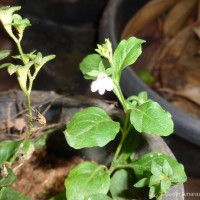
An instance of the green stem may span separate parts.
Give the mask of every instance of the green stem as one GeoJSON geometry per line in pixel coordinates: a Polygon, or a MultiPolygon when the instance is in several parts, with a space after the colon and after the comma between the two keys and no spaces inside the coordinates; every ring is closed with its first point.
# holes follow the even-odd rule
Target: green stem
{"type": "Polygon", "coordinates": [[[115,153],[113,160],[117,160],[117,158],[123,146],[124,141],[129,131],[131,126],[128,126],[129,122],[130,111],[129,113],[129,110],[126,114],[124,124],[123,129],[121,129],[122,137],[115,153]]]}

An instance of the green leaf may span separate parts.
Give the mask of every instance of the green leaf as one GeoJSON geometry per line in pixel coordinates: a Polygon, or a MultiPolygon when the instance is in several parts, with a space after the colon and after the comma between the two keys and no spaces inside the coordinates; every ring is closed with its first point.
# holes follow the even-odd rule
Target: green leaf
{"type": "Polygon", "coordinates": [[[65,132],[64,131],[65,135],[67,141],[70,146],[76,149],[99,146],[100,147],[104,146],[109,142],[114,139],[119,131],[120,127],[120,125],[118,122],[114,122],[104,110],[100,108],[96,107],[91,107],[83,110],[75,114],[71,121],[67,126],[67,128],[65,132]]]}
{"type": "Polygon", "coordinates": [[[127,40],[122,40],[117,47],[114,53],[113,60],[113,65],[117,67],[118,73],[122,73],[120,72],[126,67],[134,63],[142,52],[141,44],[145,42],[144,40],[139,39],[135,37],[131,37],[127,40]]]}
{"type": "Polygon", "coordinates": [[[11,169],[7,167],[6,167],[8,174],[8,175],[4,177],[0,177],[0,188],[3,187],[5,187],[10,185],[16,180],[16,176],[13,172],[12,169],[11,169]]]}
{"type": "Polygon", "coordinates": [[[162,175],[162,167],[159,165],[154,161],[152,161],[151,168],[151,173],[156,176],[158,176],[158,177],[162,175]]]}
{"type": "Polygon", "coordinates": [[[133,197],[134,192],[133,187],[133,178],[131,174],[133,174],[133,172],[125,170],[126,169],[119,169],[121,170],[117,170],[113,175],[111,179],[110,190],[111,194],[113,198],[114,199],[121,200],[132,199],[133,197]]]}
{"type": "Polygon", "coordinates": [[[171,186],[171,182],[168,178],[168,180],[161,180],[161,185],[160,183],[161,189],[160,188],[161,192],[162,194],[163,192],[163,194],[168,192],[171,186]]]}
{"type": "Polygon", "coordinates": [[[152,134],[163,136],[167,136],[171,134],[173,132],[173,128],[174,126],[171,117],[170,113],[163,110],[161,106],[157,103],[152,101],[147,101],[147,102],[141,105],[137,106],[131,110],[130,119],[130,120],[132,124],[138,132],[142,132],[152,134]]]}
{"type": "Polygon", "coordinates": [[[138,181],[138,182],[134,184],[134,187],[138,188],[142,188],[148,185],[148,178],[142,178],[142,179],[138,181]]]}
{"type": "Polygon", "coordinates": [[[99,66],[101,61],[102,63],[102,58],[97,54],[92,54],[87,56],[86,56],[80,64],[80,69],[86,79],[90,79],[92,80],[96,79],[96,76],[93,76],[93,71],[99,71],[99,66]]]}
{"type": "Polygon", "coordinates": [[[163,173],[167,176],[169,176],[173,174],[173,171],[168,161],[166,159],[164,162],[163,169],[163,173]]]}
{"type": "Polygon", "coordinates": [[[19,70],[23,68],[24,67],[20,65],[16,65],[10,64],[8,67],[8,73],[11,75],[15,73],[19,70]]]}
{"type": "Polygon", "coordinates": [[[163,167],[165,162],[167,161],[169,164],[173,172],[173,174],[169,176],[170,180],[172,183],[173,184],[186,182],[187,178],[182,164],[178,163],[176,160],[169,156],[165,154],[155,152],[151,152],[151,153],[146,154],[139,159],[133,162],[132,165],[133,168],[137,177],[141,178],[143,176],[148,172],[150,175],[152,168],[152,162],[156,162],[159,166],[163,167]]]}
{"type": "Polygon", "coordinates": [[[4,6],[6,7],[1,7],[0,10],[0,21],[1,21],[3,25],[8,25],[9,27],[9,24],[11,29],[11,24],[13,19],[12,15],[13,17],[13,13],[21,9],[21,7],[19,6],[14,6],[12,7],[8,6],[4,6]]]}
{"type": "Polygon", "coordinates": [[[7,140],[0,143],[0,165],[4,163],[9,160],[9,159],[15,152],[21,143],[21,141],[15,141],[7,140]]]}
{"type": "Polygon", "coordinates": [[[41,62],[40,65],[42,65],[42,66],[51,60],[52,60],[57,56],[53,55],[50,55],[43,57],[41,62]]]}
{"type": "Polygon", "coordinates": [[[23,19],[22,18],[19,14],[15,14],[11,17],[13,17],[13,24],[12,24],[17,30],[20,34],[24,34],[23,33],[26,27],[27,28],[29,26],[31,26],[30,22],[27,18],[23,19]]]}
{"type": "Polygon", "coordinates": [[[4,59],[5,58],[10,55],[11,50],[3,50],[1,51],[0,52],[0,60],[4,59]]]}
{"type": "Polygon", "coordinates": [[[95,194],[93,195],[92,195],[85,199],[86,200],[112,200],[109,196],[102,194],[95,194]]]}
{"type": "Polygon", "coordinates": [[[83,200],[94,194],[105,194],[109,191],[110,183],[110,178],[109,173],[105,170],[105,166],[94,164],[96,163],[88,162],[84,162],[75,167],[69,174],[68,178],[65,181],[66,192],[67,200],[75,200],[75,199],[79,200],[83,200]]]}
{"type": "Polygon", "coordinates": [[[0,194],[0,200],[31,200],[27,197],[26,197],[21,193],[20,193],[13,189],[8,187],[3,187],[2,189],[1,187],[0,194]]]}

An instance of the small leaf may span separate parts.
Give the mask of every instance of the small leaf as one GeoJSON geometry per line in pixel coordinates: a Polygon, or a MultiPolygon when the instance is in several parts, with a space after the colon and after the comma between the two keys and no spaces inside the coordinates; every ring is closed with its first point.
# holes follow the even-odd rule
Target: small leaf
{"type": "Polygon", "coordinates": [[[158,103],[151,101],[147,101],[147,102],[141,105],[137,106],[131,110],[130,119],[132,124],[138,132],[141,132],[153,134],[162,136],[166,136],[170,135],[173,131],[173,121],[172,121],[170,113],[169,113],[162,109],[160,105],[158,103]]]}
{"type": "Polygon", "coordinates": [[[57,56],[53,55],[50,55],[43,57],[41,62],[40,65],[42,65],[42,66],[51,60],[52,60],[57,56]]]}
{"type": "Polygon", "coordinates": [[[102,194],[95,194],[93,195],[92,195],[85,199],[86,200],[112,200],[109,196],[102,194]]]}
{"type": "Polygon", "coordinates": [[[109,142],[114,139],[119,131],[120,127],[120,125],[118,122],[114,122],[104,110],[100,108],[96,107],[91,107],[83,110],[75,114],[71,121],[67,126],[67,128],[65,132],[64,131],[65,135],[67,141],[70,146],[76,149],[99,146],[100,147],[104,146],[109,142]]]}
{"type": "Polygon", "coordinates": [[[141,44],[145,42],[144,40],[139,39],[135,37],[131,37],[127,40],[122,40],[117,47],[114,53],[113,60],[113,65],[116,66],[117,69],[119,73],[126,67],[134,63],[142,52],[141,44]]]}
{"type": "Polygon", "coordinates": [[[31,200],[27,197],[26,197],[21,193],[20,193],[13,189],[8,187],[3,187],[2,189],[1,187],[0,194],[0,200],[31,200]]]}
{"type": "Polygon", "coordinates": [[[6,162],[14,153],[17,149],[21,143],[21,141],[15,141],[7,140],[0,143],[0,164],[2,164],[6,162]]]}
{"type": "Polygon", "coordinates": [[[167,176],[169,176],[173,174],[173,171],[168,161],[166,159],[164,162],[163,169],[163,173],[167,176]]]}
{"type": "Polygon", "coordinates": [[[0,60],[4,59],[5,58],[10,55],[11,50],[3,50],[1,51],[0,52],[0,60]]]}
{"type": "Polygon", "coordinates": [[[8,173],[8,175],[4,177],[0,178],[0,188],[3,187],[9,186],[10,185],[16,180],[16,176],[13,172],[12,169],[11,169],[7,167],[6,166],[8,173]]]}
{"type": "Polygon", "coordinates": [[[162,189],[160,189],[162,194],[167,193],[169,190],[171,186],[171,182],[168,178],[167,180],[166,179],[162,180],[161,181],[160,188],[162,189]]]}
{"type": "Polygon", "coordinates": [[[156,162],[158,165],[163,166],[164,166],[164,163],[167,159],[167,161],[171,167],[173,172],[173,174],[169,176],[170,180],[172,183],[173,184],[186,182],[187,178],[182,164],[178,163],[176,160],[169,156],[164,154],[155,152],[151,152],[151,153],[146,154],[139,159],[133,162],[132,165],[134,170],[137,177],[141,177],[142,176],[147,172],[151,172],[151,165],[152,161],[156,162]]]}
{"type": "Polygon", "coordinates": [[[151,166],[151,173],[156,176],[161,176],[162,174],[162,167],[159,165],[154,161],[152,161],[151,166]]]}
{"type": "Polygon", "coordinates": [[[87,56],[86,56],[80,64],[80,69],[83,74],[87,80],[88,79],[95,80],[93,79],[97,78],[89,75],[91,72],[92,71],[99,71],[99,65],[102,59],[101,58],[98,54],[91,54],[87,56]]]}
{"type": "Polygon", "coordinates": [[[11,64],[8,66],[8,73],[11,75],[15,73],[24,66],[19,65],[15,65],[11,64]]]}
{"type": "Polygon", "coordinates": [[[153,175],[150,177],[149,184],[150,187],[154,185],[159,185],[161,180],[160,181],[160,176],[153,175]]]}
{"type": "Polygon", "coordinates": [[[149,195],[149,199],[151,199],[155,197],[156,197],[156,187],[155,186],[151,186],[150,188],[149,195]]]}
{"type": "Polygon", "coordinates": [[[109,190],[110,184],[110,178],[109,174],[105,171],[105,166],[98,165],[94,163],[90,162],[84,162],[75,167],[69,174],[68,178],[65,181],[66,192],[67,200],[75,200],[75,199],[79,200],[83,200],[94,194],[104,194],[106,195],[109,190]]]}
{"type": "Polygon", "coordinates": [[[30,22],[27,18],[23,19],[22,18],[19,14],[15,14],[11,17],[13,17],[13,24],[12,24],[17,30],[20,34],[24,34],[23,33],[26,27],[31,26],[30,22]]]}
{"type": "Polygon", "coordinates": [[[142,178],[142,179],[138,181],[138,182],[134,184],[134,187],[138,188],[142,188],[148,185],[148,178],[142,178]]]}
{"type": "Polygon", "coordinates": [[[110,187],[110,191],[113,198],[114,199],[123,200],[128,199],[132,199],[134,193],[133,183],[134,181],[132,175],[133,173],[134,172],[123,169],[119,169],[121,170],[117,170],[113,175],[111,179],[110,187]]]}

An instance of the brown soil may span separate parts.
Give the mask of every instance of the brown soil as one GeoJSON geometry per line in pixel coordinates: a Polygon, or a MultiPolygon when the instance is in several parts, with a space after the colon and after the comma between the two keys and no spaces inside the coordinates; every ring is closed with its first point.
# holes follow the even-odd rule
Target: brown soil
{"type": "Polygon", "coordinates": [[[71,169],[75,167],[75,166],[83,161],[80,157],[74,157],[67,159],[61,158],[55,155],[50,155],[49,156],[44,147],[36,150],[30,160],[25,162],[22,167],[16,169],[17,179],[12,186],[16,190],[21,192],[27,196],[34,200],[46,200],[55,195],[65,190],[64,181],[71,169]]]}

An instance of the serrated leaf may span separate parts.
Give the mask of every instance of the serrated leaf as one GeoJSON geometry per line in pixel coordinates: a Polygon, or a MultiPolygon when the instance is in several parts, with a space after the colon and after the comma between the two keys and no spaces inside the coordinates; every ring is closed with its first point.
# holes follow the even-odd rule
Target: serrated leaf
{"type": "Polygon", "coordinates": [[[114,122],[104,110],[100,108],[96,107],[91,107],[83,110],[75,114],[71,121],[67,126],[67,128],[65,132],[64,131],[65,135],[67,141],[70,146],[76,149],[99,146],[100,147],[104,146],[109,142],[114,139],[119,131],[120,127],[120,126],[119,122],[114,122]]]}
{"type": "Polygon", "coordinates": [[[95,194],[93,195],[92,195],[85,199],[86,200],[112,200],[109,196],[101,194],[95,194]]]}
{"type": "Polygon", "coordinates": [[[139,39],[135,37],[131,37],[127,40],[122,40],[117,47],[114,53],[113,60],[113,65],[116,66],[117,69],[119,73],[126,67],[134,63],[142,52],[141,44],[145,42],[144,40],[139,39]]]}
{"type": "Polygon", "coordinates": [[[11,50],[3,50],[1,51],[0,52],[0,60],[4,59],[5,58],[10,55],[11,50]]]}
{"type": "Polygon", "coordinates": [[[152,134],[163,136],[167,136],[171,134],[173,131],[174,124],[173,123],[170,113],[163,110],[161,106],[157,103],[152,101],[148,101],[143,104],[135,107],[131,110],[130,119],[130,120],[132,124],[138,132],[142,132],[152,134]]]}
{"type": "Polygon", "coordinates": [[[2,189],[1,187],[0,194],[0,200],[32,200],[30,199],[22,194],[23,193],[18,192],[15,190],[11,188],[7,187],[3,187],[2,189]]]}
{"type": "Polygon", "coordinates": [[[15,141],[7,140],[0,143],[0,165],[6,162],[14,153],[17,149],[21,143],[21,141],[15,141]]]}
{"type": "Polygon", "coordinates": [[[113,199],[124,200],[128,199],[132,199],[134,194],[133,185],[134,180],[133,179],[131,171],[128,171],[124,169],[119,169],[121,170],[117,170],[113,175],[111,179],[110,190],[111,194],[113,198],[113,199]]]}
{"type": "Polygon", "coordinates": [[[3,187],[9,186],[10,185],[16,180],[16,176],[13,172],[12,169],[11,169],[7,167],[6,166],[8,173],[8,175],[4,177],[0,177],[0,188],[3,187]]]}
{"type": "MultiPolygon", "coordinates": [[[[87,56],[82,60],[82,62],[80,64],[80,69],[83,74],[83,75],[87,75],[87,77],[89,73],[94,70],[99,71],[99,64],[101,61],[101,57],[97,54],[91,54],[87,56]]],[[[94,80],[92,79],[96,78],[91,76],[91,78],[88,77],[88,79],[90,79],[94,80]]]]}
{"type": "Polygon", "coordinates": [[[84,162],[75,167],[69,174],[68,178],[65,180],[66,194],[67,200],[75,200],[75,199],[79,200],[83,200],[94,194],[105,194],[109,191],[110,183],[110,177],[107,171],[105,171],[105,166],[98,165],[94,163],[90,162],[84,162]]]}

